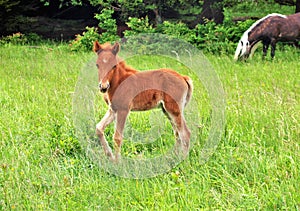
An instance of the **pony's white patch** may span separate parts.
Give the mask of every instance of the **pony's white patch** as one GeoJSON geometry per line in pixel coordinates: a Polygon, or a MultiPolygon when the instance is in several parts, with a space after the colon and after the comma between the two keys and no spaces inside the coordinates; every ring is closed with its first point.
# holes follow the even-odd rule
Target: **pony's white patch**
{"type": "Polygon", "coordinates": [[[103,59],[103,63],[107,63],[109,61],[107,59],[103,59]]]}
{"type": "Polygon", "coordinates": [[[165,110],[165,105],[163,100],[159,100],[157,103],[157,106],[162,105],[162,106],[165,110]]]}
{"type": "Polygon", "coordinates": [[[254,53],[258,47],[258,46],[260,43],[261,42],[257,42],[251,49],[250,53],[249,58],[252,58],[254,54],[254,53]]]}
{"type": "Polygon", "coordinates": [[[242,48],[241,40],[240,40],[237,46],[234,57],[234,60],[238,60],[238,58],[240,54],[240,52],[242,48]]]}
{"type": "MultiPolygon", "coordinates": [[[[240,57],[244,55],[247,51],[249,49],[246,49],[250,46],[249,43],[248,36],[249,32],[253,30],[257,25],[266,19],[273,16],[278,16],[283,18],[287,18],[287,16],[285,15],[280,14],[276,13],[272,13],[258,20],[250,26],[248,30],[245,31],[240,40],[236,49],[234,57],[234,60],[236,60],[240,57]]],[[[254,53],[255,49],[253,52],[254,53]]],[[[257,49],[257,46],[256,47],[257,49]]]]}

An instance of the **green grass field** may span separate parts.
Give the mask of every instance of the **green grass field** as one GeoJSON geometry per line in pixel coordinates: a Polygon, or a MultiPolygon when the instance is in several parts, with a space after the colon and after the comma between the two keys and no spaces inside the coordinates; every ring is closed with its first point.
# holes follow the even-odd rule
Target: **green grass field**
{"type": "MultiPolygon", "coordinates": [[[[300,117],[299,110],[300,76],[299,49],[285,48],[277,51],[275,60],[261,60],[261,52],[257,52],[251,61],[234,63],[231,55],[206,55],[218,74],[226,93],[226,129],[216,151],[205,164],[200,163],[197,153],[201,148],[202,140],[196,140],[189,157],[169,172],[153,178],[140,180],[121,178],[108,173],[93,162],[85,153],[76,136],[72,113],[72,100],[79,73],[86,63],[91,61],[94,53],[72,53],[65,45],[33,47],[8,45],[0,47],[0,206],[1,210],[278,210],[300,210],[300,193],[299,189],[300,179],[300,117]]],[[[203,137],[207,135],[205,128],[209,122],[209,106],[204,106],[199,122],[203,124],[203,137]]],[[[131,61],[132,65],[139,69],[151,68],[153,60],[131,61]]],[[[131,143],[125,140],[122,153],[129,155],[138,150],[131,143]]],[[[99,96],[99,119],[103,116],[106,108],[99,96]]],[[[133,124],[139,130],[144,130],[145,125],[139,123],[133,124]]],[[[133,119],[143,120],[143,116],[133,116],[133,119]]],[[[207,103],[204,93],[203,99],[195,99],[207,103]]],[[[110,138],[113,126],[107,132],[110,138]]],[[[172,137],[172,130],[165,136],[172,137]]],[[[196,96],[202,96],[196,88],[196,96]]],[[[151,146],[159,148],[158,144],[151,146]]],[[[185,69],[178,64],[178,68],[185,69]]]]}

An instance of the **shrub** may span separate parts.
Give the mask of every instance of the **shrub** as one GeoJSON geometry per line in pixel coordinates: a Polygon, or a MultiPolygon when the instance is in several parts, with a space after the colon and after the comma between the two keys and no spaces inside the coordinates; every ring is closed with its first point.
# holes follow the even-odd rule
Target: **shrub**
{"type": "MultiPolygon", "coordinates": [[[[130,29],[124,32],[125,37],[137,35],[143,33],[158,33],[165,34],[173,38],[181,39],[194,45],[203,51],[217,54],[226,53],[233,53],[237,43],[244,32],[253,24],[254,20],[248,20],[235,23],[231,20],[230,16],[227,14],[223,24],[217,24],[212,21],[207,20],[205,24],[198,24],[195,28],[191,29],[184,23],[173,23],[169,21],[165,21],[154,28],[152,24],[150,24],[147,15],[145,18],[129,17],[127,24],[130,29]]],[[[72,49],[77,50],[81,49],[86,50],[91,50],[93,41],[98,40],[102,43],[107,42],[112,42],[119,39],[117,35],[117,29],[116,20],[112,18],[113,10],[107,9],[103,9],[100,14],[95,16],[99,21],[99,26],[103,31],[101,35],[99,35],[96,29],[87,27],[87,32],[84,32],[83,35],[77,35],[75,40],[72,44],[72,49]]],[[[132,45],[138,44],[141,40],[136,40],[132,45]]],[[[142,40],[146,46],[147,40],[142,40]]],[[[155,48],[162,48],[162,46],[155,46],[155,48]]]]}
{"type": "Polygon", "coordinates": [[[248,29],[253,22],[252,20],[248,20],[244,22],[233,23],[230,19],[226,19],[223,24],[218,25],[212,21],[207,20],[205,24],[198,24],[194,29],[190,29],[185,23],[174,23],[167,21],[165,21],[154,29],[150,23],[147,17],[145,18],[130,18],[127,24],[132,30],[125,32],[125,36],[136,35],[140,33],[158,33],[165,34],[171,37],[181,39],[186,41],[196,46],[200,49],[207,52],[216,53],[233,53],[237,42],[238,42],[243,32],[248,29]]]}
{"type": "Polygon", "coordinates": [[[2,38],[1,37],[0,44],[10,44],[8,43],[14,44],[18,44],[22,45],[29,44],[36,44],[42,41],[42,38],[38,35],[34,33],[30,33],[26,35],[19,32],[2,38]]]}
{"type": "Polygon", "coordinates": [[[72,51],[78,51],[82,50],[87,51],[91,51],[91,50],[93,46],[93,42],[97,40],[100,40],[101,37],[97,30],[97,28],[93,27],[86,27],[86,31],[81,34],[83,35],[77,34],[75,40],[72,41],[70,45],[72,51]]]}
{"type": "Polygon", "coordinates": [[[95,17],[98,21],[99,19],[99,24],[98,24],[102,32],[100,36],[100,42],[103,43],[108,42],[112,42],[118,39],[117,32],[117,26],[116,21],[112,16],[112,15],[114,12],[114,10],[110,9],[102,9],[101,13],[100,14],[96,14],[95,17]]]}
{"type": "Polygon", "coordinates": [[[189,27],[185,24],[180,22],[178,23],[172,23],[168,21],[164,21],[162,24],[158,25],[157,29],[156,27],[156,32],[169,35],[169,36],[188,41],[190,41],[192,36],[194,35],[194,31],[188,28],[189,27]]]}
{"type": "Polygon", "coordinates": [[[155,32],[155,28],[149,23],[149,20],[147,16],[144,18],[129,17],[129,21],[126,23],[131,30],[128,30],[124,32],[124,35],[127,36],[131,36],[136,35],[140,33],[153,33],[155,32]]]}
{"type": "Polygon", "coordinates": [[[101,43],[110,42],[117,40],[119,38],[117,35],[117,29],[116,20],[112,18],[112,15],[114,11],[109,9],[103,9],[100,14],[95,14],[95,18],[99,20],[99,24],[98,24],[101,30],[101,31],[100,35],[96,27],[86,27],[86,31],[81,34],[83,35],[77,34],[75,40],[71,41],[70,47],[71,45],[71,50],[76,51],[81,51],[79,50],[87,51],[91,51],[93,44],[93,42],[97,40],[101,43]]]}
{"type": "Polygon", "coordinates": [[[193,29],[189,29],[186,24],[180,23],[171,23],[166,21],[160,26],[156,28],[160,31],[159,32],[182,39],[196,46],[200,49],[207,52],[216,53],[233,53],[236,45],[242,35],[252,24],[254,20],[249,20],[242,22],[235,23],[228,19],[226,19],[223,24],[219,24],[219,25],[212,21],[207,20],[205,24],[199,24],[193,29]]]}

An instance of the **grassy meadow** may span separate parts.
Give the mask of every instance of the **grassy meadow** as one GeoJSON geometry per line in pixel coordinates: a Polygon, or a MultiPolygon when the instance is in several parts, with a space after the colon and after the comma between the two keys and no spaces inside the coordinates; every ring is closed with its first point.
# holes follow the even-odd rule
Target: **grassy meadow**
{"type": "MultiPolygon", "coordinates": [[[[276,57],[273,61],[269,59],[261,61],[261,52],[256,52],[255,57],[247,62],[233,62],[232,55],[206,55],[219,76],[226,94],[226,125],[223,136],[215,152],[206,163],[200,163],[198,152],[201,148],[201,140],[196,140],[188,158],[169,172],[150,179],[128,179],[109,174],[90,159],[77,138],[72,118],[72,102],[74,91],[81,69],[94,58],[93,53],[75,53],[70,51],[67,45],[45,45],[38,47],[7,45],[0,47],[0,210],[7,210],[300,210],[300,112],[300,75],[299,50],[287,47],[276,51],[276,57]]],[[[203,106],[199,111],[202,127],[202,135],[206,137],[209,120],[209,106],[203,106]]],[[[133,66],[140,69],[150,68],[153,61],[149,60],[130,61],[133,66]]],[[[137,151],[126,139],[122,153],[137,151]]],[[[99,100],[99,119],[103,116],[106,108],[102,100],[99,100]]],[[[144,123],[133,124],[137,129],[143,131],[144,123]]],[[[195,96],[202,96],[197,89],[201,85],[196,85],[195,96]]],[[[111,137],[113,126],[108,128],[107,135],[111,137]]],[[[195,99],[199,102],[207,102],[204,94],[202,99],[195,99]]],[[[133,117],[143,121],[143,116],[133,117]]],[[[168,137],[172,137],[172,130],[169,131],[168,137]]],[[[159,143],[152,146],[159,149],[159,143]]],[[[178,64],[178,68],[185,69],[178,64]]]]}

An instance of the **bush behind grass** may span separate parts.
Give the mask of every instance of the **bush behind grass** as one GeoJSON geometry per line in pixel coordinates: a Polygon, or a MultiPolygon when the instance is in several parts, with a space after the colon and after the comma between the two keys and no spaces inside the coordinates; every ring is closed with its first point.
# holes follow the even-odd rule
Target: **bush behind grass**
{"type": "MultiPolygon", "coordinates": [[[[194,29],[190,29],[186,24],[180,22],[176,23],[165,21],[161,24],[155,27],[149,23],[149,19],[147,18],[130,18],[127,23],[131,30],[124,31],[125,39],[135,36],[141,33],[153,33],[164,34],[168,36],[186,41],[205,52],[217,54],[228,53],[233,53],[240,38],[244,31],[245,31],[251,26],[254,21],[250,20],[234,23],[230,20],[226,20],[223,25],[216,25],[213,21],[209,21],[204,25],[198,24],[194,29]]],[[[87,27],[85,32],[81,35],[76,35],[76,39],[70,43],[71,50],[75,51],[91,49],[94,41],[98,40],[102,43],[115,41],[116,37],[114,32],[106,32],[103,34],[99,35],[97,29],[93,27],[87,27]]],[[[114,27],[113,23],[110,27],[114,27]]]]}
{"type": "MultiPolygon", "coordinates": [[[[142,180],[133,180],[116,177],[107,173],[86,156],[74,134],[74,127],[72,121],[72,97],[79,72],[86,62],[90,62],[94,54],[81,52],[71,53],[66,45],[44,46],[37,48],[15,45],[0,46],[0,102],[1,106],[0,115],[0,206],[2,210],[24,209],[43,210],[89,210],[93,209],[110,210],[136,210],[147,209],[151,210],[240,209],[281,209],[296,210],[300,208],[300,195],[298,189],[300,182],[299,129],[299,51],[287,47],[277,53],[274,61],[260,59],[260,52],[248,63],[233,63],[231,56],[206,54],[220,77],[226,92],[227,104],[227,123],[225,133],[214,155],[204,164],[199,164],[197,154],[201,148],[201,144],[195,145],[187,159],[171,171],[154,178],[142,180]]],[[[151,68],[151,57],[148,61],[132,60],[130,64],[141,69],[151,68]]],[[[123,153],[131,152],[129,147],[124,146],[123,153]]],[[[106,132],[112,134],[113,127],[106,132]]],[[[104,115],[100,113],[99,118],[104,115]]]]}

